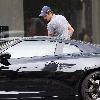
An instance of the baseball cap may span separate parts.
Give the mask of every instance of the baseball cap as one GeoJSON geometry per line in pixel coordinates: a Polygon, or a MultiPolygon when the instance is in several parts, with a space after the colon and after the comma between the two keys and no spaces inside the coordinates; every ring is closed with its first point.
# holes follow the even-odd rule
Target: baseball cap
{"type": "Polygon", "coordinates": [[[44,6],[41,11],[40,15],[38,16],[45,16],[47,12],[51,10],[50,7],[46,6],[44,6]]]}

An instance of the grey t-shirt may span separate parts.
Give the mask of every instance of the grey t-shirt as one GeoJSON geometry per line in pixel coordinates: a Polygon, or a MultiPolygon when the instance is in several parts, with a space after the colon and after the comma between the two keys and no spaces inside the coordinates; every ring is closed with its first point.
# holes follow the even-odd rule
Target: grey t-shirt
{"type": "Polygon", "coordinates": [[[47,25],[48,32],[52,34],[52,36],[58,37],[62,38],[69,39],[70,37],[68,33],[68,22],[65,17],[61,15],[57,15],[53,14],[53,16],[51,20],[47,25]]]}

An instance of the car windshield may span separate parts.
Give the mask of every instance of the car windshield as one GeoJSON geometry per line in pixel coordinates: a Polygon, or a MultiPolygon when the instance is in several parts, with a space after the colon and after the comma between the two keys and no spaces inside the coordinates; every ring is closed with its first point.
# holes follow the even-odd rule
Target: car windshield
{"type": "Polygon", "coordinates": [[[1,50],[9,46],[10,45],[11,45],[15,42],[12,40],[7,40],[9,41],[5,40],[1,40],[3,41],[0,41],[0,48],[1,50]]]}
{"type": "Polygon", "coordinates": [[[2,38],[4,39],[0,39],[0,52],[2,52],[9,47],[16,44],[21,41],[20,39],[16,38],[17,39],[11,38],[12,39],[8,38],[2,38]]]}

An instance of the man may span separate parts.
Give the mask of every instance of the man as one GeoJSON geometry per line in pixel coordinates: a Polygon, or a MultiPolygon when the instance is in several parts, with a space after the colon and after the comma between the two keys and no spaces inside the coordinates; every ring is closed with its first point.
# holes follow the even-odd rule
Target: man
{"type": "Polygon", "coordinates": [[[72,35],[74,31],[74,30],[68,22],[64,16],[60,15],[55,15],[51,9],[50,7],[46,6],[44,6],[41,11],[41,12],[39,16],[41,16],[45,19],[44,20],[50,21],[49,22],[47,25],[48,32],[48,36],[53,36],[62,38],[66,39],[70,39],[70,38],[72,35]]]}

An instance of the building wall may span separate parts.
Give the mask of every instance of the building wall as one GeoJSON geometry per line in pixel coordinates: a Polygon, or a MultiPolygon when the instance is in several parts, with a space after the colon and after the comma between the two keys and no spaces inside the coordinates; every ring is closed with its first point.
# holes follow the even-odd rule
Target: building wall
{"type": "Polygon", "coordinates": [[[100,7],[100,0],[92,0],[92,26],[93,40],[94,42],[100,44],[100,9],[99,11],[100,7]]]}
{"type": "Polygon", "coordinates": [[[0,0],[0,26],[9,26],[9,32],[10,36],[23,36],[24,34],[24,25],[23,10],[23,0],[0,0]]]}

